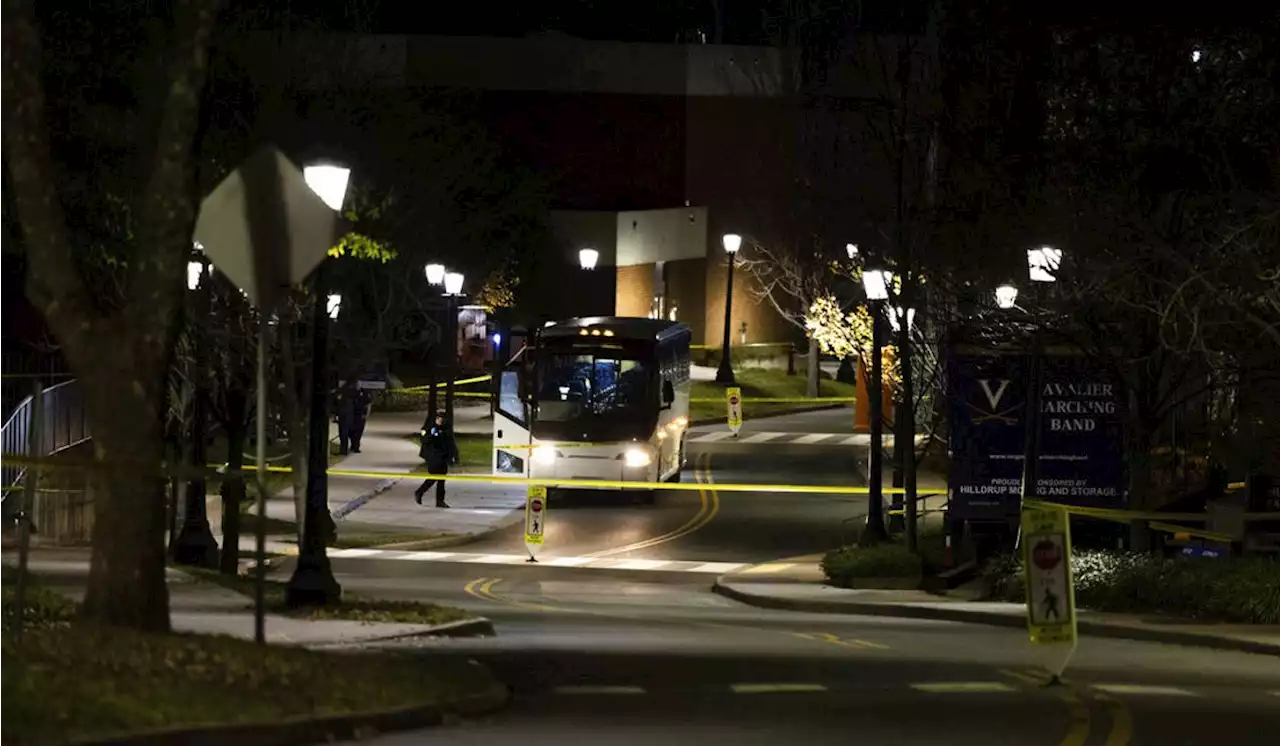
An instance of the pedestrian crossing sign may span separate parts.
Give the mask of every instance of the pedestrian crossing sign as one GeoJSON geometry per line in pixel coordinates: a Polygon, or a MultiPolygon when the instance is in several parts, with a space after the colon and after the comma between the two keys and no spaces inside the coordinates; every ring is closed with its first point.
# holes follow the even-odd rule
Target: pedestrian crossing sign
{"type": "Polygon", "coordinates": [[[1074,644],[1077,636],[1077,626],[1073,580],[1070,567],[1071,548],[1069,519],[1066,511],[1059,508],[1040,509],[1024,506],[1021,518],[1021,537],[1029,633],[1032,643],[1048,645],[1074,644]]]}
{"type": "Polygon", "coordinates": [[[738,387],[727,387],[726,392],[727,416],[727,425],[736,435],[742,425],[742,404],[741,389],[738,387]]]}
{"type": "Polygon", "coordinates": [[[545,524],[547,513],[546,486],[529,486],[527,496],[525,522],[525,542],[532,555],[543,543],[545,531],[545,524]]]}

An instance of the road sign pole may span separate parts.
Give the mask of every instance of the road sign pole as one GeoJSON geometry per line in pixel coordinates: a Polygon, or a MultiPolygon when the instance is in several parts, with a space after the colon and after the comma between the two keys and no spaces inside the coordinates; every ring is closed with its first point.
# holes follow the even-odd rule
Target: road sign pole
{"type": "Polygon", "coordinates": [[[528,562],[537,562],[536,557],[544,544],[545,526],[547,515],[547,488],[543,486],[529,486],[527,495],[525,517],[525,544],[530,556],[528,562]]]}

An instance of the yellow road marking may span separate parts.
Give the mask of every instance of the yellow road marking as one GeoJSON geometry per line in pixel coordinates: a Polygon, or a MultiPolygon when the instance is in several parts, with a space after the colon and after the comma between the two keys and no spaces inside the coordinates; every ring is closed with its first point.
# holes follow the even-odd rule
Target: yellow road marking
{"type": "Polygon", "coordinates": [[[493,591],[493,586],[502,581],[500,578],[480,578],[467,583],[464,587],[464,592],[482,600],[522,608],[540,611],[563,611],[572,613],[574,610],[521,601],[496,595],[493,591]]]}
{"type": "Polygon", "coordinates": [[[1084,746],[1089,737],[1091,726],[1091,717],[1088,706],[1073,692],[1065,687],[1059,687],[1058,696],[1066,702],[1071,721],[1067,733],[1058,746],[1084,746]]]}
{"type": "Polygon", "coordinates": [[[928,693],[978,693],[1001,692],[1012,692],[1016,690],[1009,685],[999,681],[977,681],[973,682],[935,682],[915,683],[910,685],[912,689],[928,693]]]}
{"type": "Polygon", "coordinates": [[[1131,713],[1123,701],[1113,698],[1101,693],[1095,693],[1094,697],[1106,705],[1111,716],[1112,726],[1103,746],[1127,746],[1133,734],[1133,722],[1131,713]]]}
{"type": "Polygon", "coordinates": [[[826,691],[826,687],[820,684],[802,683],[744,683],[740,684],[732,684],[730,688],[736,693],[743,694],[773,693],[786,692],[809,692],[826,691]]]}
{"type": "MultiPolygon", "coordinates": [[[[699,530],[713,519],[719,510],[719,499],[715,489],[704,489],[699,487],[700,504],[699,511],[682,526],[655,537],[585,555],[594,558],[613,556],[670,542],[699,530]]],[[[712,454],[704,452],[695,457],[694,476],[699,485],[711,483],[709,462],[712,454]]]]}

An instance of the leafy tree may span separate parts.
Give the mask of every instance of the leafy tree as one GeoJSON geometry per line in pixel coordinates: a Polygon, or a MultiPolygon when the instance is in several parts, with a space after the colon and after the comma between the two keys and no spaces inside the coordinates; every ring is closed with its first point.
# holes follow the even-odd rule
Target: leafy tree
{"type": "Polygon", "coordinates": [[[3,63],[6,82],[3,129],[5,158],[29,263],[26,291],[58,337],[73,368],[82,376],[97,463],[106,468],[93,472],[96,499],[92,562],[83,613],[99,622],[153,630],[169,629],[164,567],[164,493],[160,472],[165,379],[177,331],[176,323],[197,201],[194,146],[207,65],[207,52],[220,4],[214,0],[176,2],[171,14],[152,15],[151,9],[119,5],[83,13],[24,2],[5,2],[3,63]],[[129,204],[127,225],[113,219],[119,203],[129,204]]]}

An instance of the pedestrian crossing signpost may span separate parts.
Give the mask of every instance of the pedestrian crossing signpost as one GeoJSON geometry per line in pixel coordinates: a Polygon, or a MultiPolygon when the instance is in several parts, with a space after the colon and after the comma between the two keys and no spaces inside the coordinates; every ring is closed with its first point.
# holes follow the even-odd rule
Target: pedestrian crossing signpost
{"type": "Polygon", "coordinates": [[[742,404],[741,389],[738,387],[727,387],[726,392],[727,416],[727,425],[736,437],[742,425],[742,404]]]}
{"type": "Polygon", "coordinates": [[[1054,676],[1055,681],[1060,678],[1074,652],[1077,642],[1077,620],[1074,595],[1074,585],[1070,567],[1071,550],[1069,517],[1066,510],[1058,508],[1035,508],[1024,505],[1021,517],[1021,535],[1029,634],[1032,643],[1039,645],[1069,646],[1054,676]]]}
{"type": "Polygon", "coordinates": [[[547,490],[545,486],[529,486],[527,495],[525,519],[525,544],[530,556],[529,562],[536,562],[536,556],[544,543],[545,527],[547,512],[547,490]]]}

